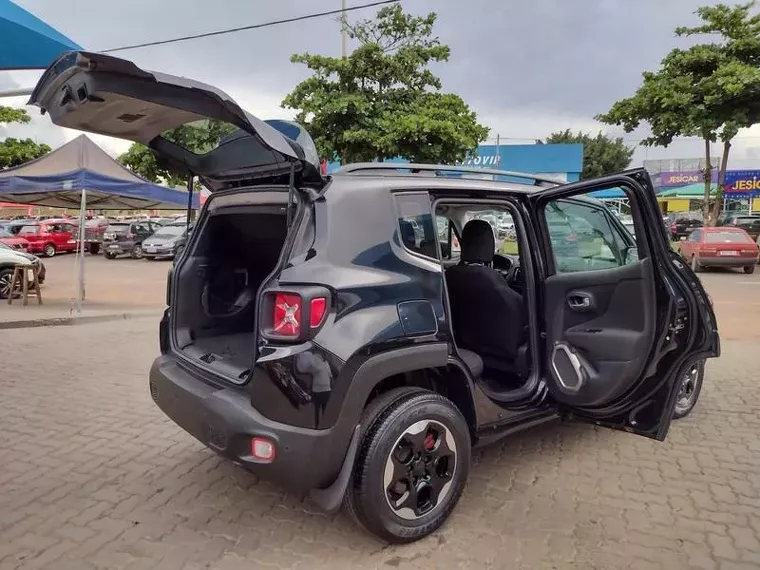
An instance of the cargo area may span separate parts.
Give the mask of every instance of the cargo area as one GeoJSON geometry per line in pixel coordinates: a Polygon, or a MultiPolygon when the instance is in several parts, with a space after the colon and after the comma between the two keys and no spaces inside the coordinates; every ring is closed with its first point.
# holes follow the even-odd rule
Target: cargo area
{"type": "Polygon", "coordinates": [[[199,226],[198,235],[176,269],[172,289],[174,293],[172,319],[176,341],[175,349],[204,367],[235,381],[244,381],[253,363],[257,292],[277,265],[287,234],[287,219],[285,207],[288,193],[269,193],[268,204],[227,204],[220,198],[221,203],[207,214],[207,218],[199,226]]]}

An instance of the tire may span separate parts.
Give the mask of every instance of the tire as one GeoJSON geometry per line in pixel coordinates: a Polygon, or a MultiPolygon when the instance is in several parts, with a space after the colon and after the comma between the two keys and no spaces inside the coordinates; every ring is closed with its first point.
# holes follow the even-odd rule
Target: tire
{"type": "Polygon", "coordinates": [[[157,256],[151,255],[144,255],[144,259],[151,261],[155,261],[156,257],[157,256]]]}
{"type": "Polygon", "coordinates": [[[44,247],[42,252],[45,257],[54,257],[56,254],[56,248],[54,244],[50,243],[49,243],[44,246],[44,247]]]}
{"type": "Polygon", "coordinates": [[[143,251],[141,245],[142,244],[135,244],[130,252],[130,256],[134,259],[142,259],[143,255],[143,251]]]}
{"type": "Polygon", "coordinates": [[[11,292],[11,281],[13,276],[14,270],[13,268],[0,269],[0,299],[8,299],[9,295],[11,292]]]}
{"type": "Polygon", "coordinates": [[[90,244],[89,249],[89,253],[93,255],[97,255],[100,251],[100,244],[98,243],[93,243],[95,244],[90,244]]]}
{"type": "Polygon", "coordinates": [[[702,271],[702,267],[697,260],[696,256],[692,254],[691,261],[691,269],[692,269],[694,273],[698,273],[702,271]]]}
{"type": "Polygon", "coordinates": [[[112,260],[116,258],[116,254],[109,252],[104,252],[103,254],[104,258],[108,260],[112,260]]]}
{"type": "Polygon", "coordinates": [[[460,498],[466,482],[470,465],[471,441],[468,426],[463,416],[452,402],[437,393],[414,388],[400,388],[381,395],[367,407],[362,419],[362,439],[345,499],[345,506],[354,519],[369,532],[390,543],[408,543],[421,539],[438,529],[448,518],[460,498]],[[419,495],[409,494],[409,487],[417,478],[419,495]],[[394,487],[392,477],[397,473],[402,475],[394,487]],[[398,501],[398,507],[391,507],[392,500],[398,501]],[[423,482],[426,477],[433,485],[423,482]]]}
{"type": "Polygon", "coordinates": [[[702,360],[693,365],[683,377],[677,398],[673,416],[674,419],[680,419],[689,415],[695,407],[700,395],[704,377],[705,360],[702,360]]]}
{"type": "Polygon", "coordinates": [[[753,274],[755,271],[755,265],[751,265],[753,266],[745,266],[743,269],[744,274],[753,274]]]}

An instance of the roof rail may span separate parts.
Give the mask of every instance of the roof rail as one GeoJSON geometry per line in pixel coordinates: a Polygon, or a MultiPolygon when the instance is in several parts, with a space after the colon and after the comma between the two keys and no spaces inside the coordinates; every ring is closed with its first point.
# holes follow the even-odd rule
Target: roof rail
{"type": "Polygon", "coordinates": [[[343,166],[334,172],[334,174],[374,174],[379,175],[395,173],[401,175],[408,174],[419,175],[446,176],[446,173],[458,173],[474,175],[480,179],[485,175],[495,180],[497,176],[527,179],[539,186],[565,184],[566,182],[560,179],[520,172],[486,168],[429,164],[407,163],[382,163],[367,162],[348,164],[343,166]]]}

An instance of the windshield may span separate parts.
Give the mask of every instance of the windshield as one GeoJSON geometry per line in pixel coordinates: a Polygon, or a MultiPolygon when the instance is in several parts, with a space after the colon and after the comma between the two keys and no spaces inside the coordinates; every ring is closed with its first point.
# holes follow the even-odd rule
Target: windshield
{"type": "Polygon", "coordinates": [[[705,243],[752,243],[752,241],[748,235],[742,232],[735,232],[722,231],[718,232],[707,232],[705,235],[705,243]]]}
{"type": "Polygon", "coordinates": [[[186,224],[172,224],[161,227],[153,234],[157,237],[170,237],[179,236],[183,234],[186,228],[186,224]]]}

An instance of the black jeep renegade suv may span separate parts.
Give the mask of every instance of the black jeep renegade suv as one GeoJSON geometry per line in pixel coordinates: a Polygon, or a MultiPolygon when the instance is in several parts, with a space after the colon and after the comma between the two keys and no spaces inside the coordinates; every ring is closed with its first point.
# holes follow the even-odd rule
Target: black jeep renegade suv
{"type": "Polygon", "coordinates": [[[263,122],[246,113],[222,91],[188,80],[145,71],[126,61],[97,53],[66,53],[47,70],[30,99],[60,125],[143,142],[176,172],[197,177],[212,193],[168,280],[167,308],[160,326],[160,354],[150,370],[150,392],[160,409],[210,448],[263,477],[310,496],[327,511],[344,504],[362,525],[387,541],[403,542],[422,538],[442,524],[457,504],[467,478],[472,446],[491,442],[510,433],[561,416],[663,440],[673,417],[687,414],[699,395],[705,358],[719,355],[719,337],[709,299],[697,278],[670,249],[648,174],[641,169],[597,180],[565,185],[529,175],[441,166],[368,164],[350,165],[331,177],[321,177],[312,140],[296,124],[280,121],[263,122]],[[231,124],[221,142],[201,155],[190,152],[161,134],[199,119],[231,124]],[[591,193],[610,188],[622,189],[631,204],[636,240],[591,193]],[[494,223],[515,226],[511,241],[501,240],[494,223]]]}

